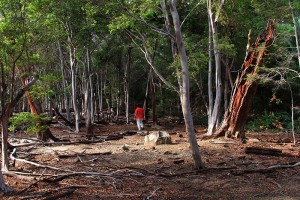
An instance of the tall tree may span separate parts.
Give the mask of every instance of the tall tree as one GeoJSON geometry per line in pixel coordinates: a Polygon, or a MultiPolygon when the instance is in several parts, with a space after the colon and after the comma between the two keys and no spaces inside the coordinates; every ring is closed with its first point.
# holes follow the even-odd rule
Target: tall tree
{"type": "Polygon", "coordinates": [[[208,87],[209,93],[209,98],[208,119],[209,117],[208,124],[208,130],[207,135],[212,135],[218,126],[221,114],[221,110],[222,92],[223,87],[222,86],[221,62],[220,51],[218,48],[219,43],[217,26],[218,16],[224,3],[224,0],[222,0],[219,6],[218,5],[218,10],[215,12],[216,14],[213,13],[212,5],[212,1],[211,0],[207,0],[207,6],[209,23],[209,29],[212,39],[210,37],[209,40],[212,41],[212,46],[210,42],[209,43],[210,47],[208,49],[214,52],[215,74],[215,97],[213,100],[212,89],[212,72],[211,67],[212,69],[211,59],[210,61],[209,68],[210,66],[208,77],[209,75],[209,89],[208,87]]]}
{"type": "Polygon", "coordinates": [[[171,12],[173,20],[174,27],[178,52],[180,59],[182,70],[180,75],[182,78],[182,83],[179,83],[180,91],[180,96],[182,108],[182,110],[185,122],[186,128],[186,132],[188,133],[189,137],[189,141],[191,145],[193,159],[194,159],[196,169],[200,169],[204,168],[202,161],[200,152],[196,138],[192,115],[191,112],[190,104],[189,81],[188,58],[189,57],[187,57],[182,35],[181,31],[179,15],[177,9],[176,5],[177,1],[175,0],[171,0],[170,4],[171,12]]]}
{"type": "Polygon", "coordinates": [[[258,83],[249,76],[255,76],[260,65],[261,65],[262,59],[266,54],[266,50],[272,43],[274,38],[275,28],[275,20],[269,20],[267,27],[266,32],[258,36],[254,44],[250,45],[250,38],[249,40],[246,57],[241,69],[236,80],[231,99],[229,107],[225,115],[225,117],[220,128],[216,131],[216,135],[226,134],[229,137],[235,136],[236,137],[245,138],[244,128],[252,102],[255,93],[257,89],[258,83]]]}

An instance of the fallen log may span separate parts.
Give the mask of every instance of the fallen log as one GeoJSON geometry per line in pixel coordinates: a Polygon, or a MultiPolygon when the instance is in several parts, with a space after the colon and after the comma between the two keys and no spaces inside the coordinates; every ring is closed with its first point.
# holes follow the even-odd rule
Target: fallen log
{"type": "Polygon", "coordinates": [[[254,147],[246,147],[245,152],[247,154],[265,155],[276,156],[293,157],[300,157],[300,152],[298,151],[284,150],[272,148],[254,147]]]}
{"type": "Polygon", "coordinates": [[[81,156],[85,156],[100,155],[109,155],[113,153],[110,151],[106,151],[108,152],[104,152],[90,153],[85,153],[87,154],[82,153],[74,154],[58,155],[59,158],[67,158],[81,156]]]}
{"type": "Polygon", "coordinates": [[[234,175],[238,175],[254,173],[269,173],[276,170],[281,169],[291,168],[300,166],[300,162],[297,162],[295,163],[281,164],[270,166],[266,168],[249,169],[241,170],[237,170],[230,172],[234,175]]]}

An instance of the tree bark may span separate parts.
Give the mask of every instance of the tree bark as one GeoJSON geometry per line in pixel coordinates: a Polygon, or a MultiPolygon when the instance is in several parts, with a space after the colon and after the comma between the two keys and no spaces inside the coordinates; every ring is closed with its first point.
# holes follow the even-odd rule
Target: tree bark
{"type": "MultiPolygon", "coordinates": [[[[75,118],[75,132],[78,133],[79,133],[80,129],[79,125],[80,121],[80,116],[78,107],[77,98],[76,85],[77,87],[76,80],[76,71],[77,73],[76,64],[76,57],[75,52],[76,54],[76,49],[70,45],[69,49],[70,65],[71,71],[72,89],[72,99],[74,112],[75,118]]],[[[70,38],[69,40],[71,40],[70,38]]]]}
{"type": "Polygon", "coordinates": [[[186,131],[188,134],[189,138],[189,142],[191,146],[192,154],[195,164],[195,168],[198,169],[203,169],[204,167],[201,157],[200,152],[195,134],[193,119],[190,106],[189,81],[188,59],[187,57],[180,26],[180,21],[178,12],[176,6],[176,0],[171,0],[170,4],[172,17],[173,19],[174,27],[176,38],[176,42],[178,51],[180,58],[182,70],[181,76],[182,78],[182,84],[180,84],[180,96],[182,108],[182,110],[185,122],[186,127],[186,131]]]}
{"type": "Polygon", "coordinates": [[[125,107],[126,119],[126,123],[129,124],[129,97],[130,81],[130,73],[131,57],[131,52],[132,48],[130,45],[128,48],[128,56],[127,63],[125,67],[124,81],[125,83],[124,89],[125,91],[124,90],[125,96],[125,107]]]}
{"type": "Polygon", "coordinates": [[[58,48],[60,60],[61,69],[62,77],[62,88],[63,86],[62,90],[64,91],[63,97],[62,97],[64,102],[64,106],[66,110],[66,118],[69,122],[70,118],[70,112],[69,97],[66,91],[64,90],[66,90],[67,82],[65,76],[66,78],[65,74],[64,59],[62,50],[61,45],[59,40],[58,42],[58,48]]]}
{"type": "MultiPolygon", "coordinates": [[[[37,134],[37,137],[39,140],[46,141],[49,139],[53,140],[54,142],[61,141],[53,135],[49,128],[44,131],[37,134]]],[[[36,106],[30,96],[29,91],[26,90],[25,93],[26,98],[28,103],[30,107],[31,113],[36,116],[37,116],[42,112],[38,112],[38,110],[36,106]]],[[[23,75],[21,78],[22,86],[25,87],[26,85],[25,78],[23,75]]]]}
{"type": "Polygon", "coordinates": [[[85,117],[86,133],[89,139],[93,134],[92,117],[92,103],[91,98],[92,92],[91,92],[90,73],[90,54],[88,48],[86,54],[85,80],[85,93],[85,117]]]}
{"type": "MultiPolygon", "coordinates": [[[[3,105],[1,119],[0,117],[1,121],[2,141],[2,170],[7,171],[9,170],[8,155],[8,127],[9,117],[11,114],[13,109],[18,102],[22,97],[27,90],[37,81],[37,79],[33,79],[33,81],[32,81],[19,90],[18,91],[15,96],[10,102],[5,105],[3,105]]],[[[1,182],[0,184],[1,186],[1,182]]]]}
{"type": "Polygon", "coordinates": [[[152,111],[152,127],[157,127],[157,123],[156,106],[156,94],[154,82],[153,77],[153,71],[151,68],[149,72],[150,74],[149,86],[151,95],[152,111]]]}
{"type": "Polygon", "coordinates": [[[295,40],[297,51],[298,65],[300,70],[300,51],[299,44],[297,24],[293,9],[292,5],[291,6],[291,1],[289,0],[289,7],[292,8],[291,12],[292,16],[293,24],[294,28],[295,40]]]}
{"type": "MultiPolygon", "coordinates": [[[[218,38],[217,24],[216,24],[218,16],[215,16],[214,18],[212,9],[211,0],[208,0],[207,6],[209,18],[209,22],[210,28],[213,44],[213,49],[215,61],[215,89],[216,87],[215,96],[215,100],[210,100],[211,106],[208,113],[211,115],[208,115],[209,119],[209,121],[207,135],[212,135],[214,131],[215,131],[219,124],[221,113],[222,90],[222,80],[221,71],[222,73],[221,66],[220,51],[218,48],[219,43],[218,38]]],[[[213,97],[210,93],[209,98],[213,97]]],[[[212,87],[210,86],[209,90],[212,90],[212,87]]],[[[209,72],[212,73],[212,71],[209,72]]]]}
{"type": "MultiPolygon", "coordinates": [[[[275,20],[269,20],[268,22],[267,29],[265,33],[258,36],[255,43],[249,48],[247,50],[246,56],[244,62],[236,80],[231,97],[230,105],[225,114],[221,127],[213,134],[217,136],[221,136],[225,134],[229,137],[236,136],[234,137],[245,138],[244,128],[254,96],[256,92],[258,84],[256,80],[249,80],[249,77],[253,77],[257,73],[257,69],[261,63],[262,59],[266,54],[266,48],[270,46],[274,38],[275,26],[275,20]]],[[[250,45],[250,32],[249,34],[248,43],[248,48],[250,45]]]]}

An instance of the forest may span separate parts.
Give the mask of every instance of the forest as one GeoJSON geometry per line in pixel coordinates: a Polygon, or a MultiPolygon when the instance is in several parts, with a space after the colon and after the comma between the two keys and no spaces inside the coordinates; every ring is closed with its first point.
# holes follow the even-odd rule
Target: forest
{"type": "Polygon", "coordinates": [[[299,199],[300,161],[300,1],[295,0],[69,0],[0,0],[0,99],[1,149],[0,198],[7,199],[213,199],[299,199]],[[144,111],[144,130],[139,131],[136,122],[135,110],[139,105],[144,111]],[[157,140],[149,142],[155,135],[157,140]]]}

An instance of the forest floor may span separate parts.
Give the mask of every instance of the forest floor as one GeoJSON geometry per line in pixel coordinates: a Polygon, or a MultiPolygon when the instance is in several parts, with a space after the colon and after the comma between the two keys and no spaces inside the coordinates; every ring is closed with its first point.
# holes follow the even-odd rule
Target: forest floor
{"type": "Polygon", "coordinates": [[[98,199],[157,199],[161,200],[168,199],[254,199],[300,199],[300,134],[297,135],[297,145],[292,145],[293,138],[291,134],[265,133],[246,133],[247,141],[243,142],[238,140],[221,138],[215,139],[201,139],[206,131],[205,127],[197,126],[195,128],[203,162],[206,169],[199,171],[194,170],[194,165],[184,125],[167,123],[158,128],[171,134],[172,144],[167,144],[152,146],[144,146],[144,139],[146,132],[155,130],[148,125],[143,132],[137,133],[135,124],[123,125],[114,124],[106,125],[99,125],[94,127],[95,134],[99,137],[90,143],[85,140],[84,133],[75,134],[65,127],[55,126],[51,127],[52,134],[61,139],[68,139],[74,143],[46,143],[42,144],[35,140],[31,140],[21,133],[14,134],[9,141],[14,145],[19,145],[15,154],[16,161],[11,160],[10,173],[4,175],[5,183],[12,188],[12,192],[1,197],[3,199],[69,199],[93,200],[98,199]],[[249,147],[258,147],[279,149],[289,153],[276,155],[259,155],[244,152],[249,147]]]}

